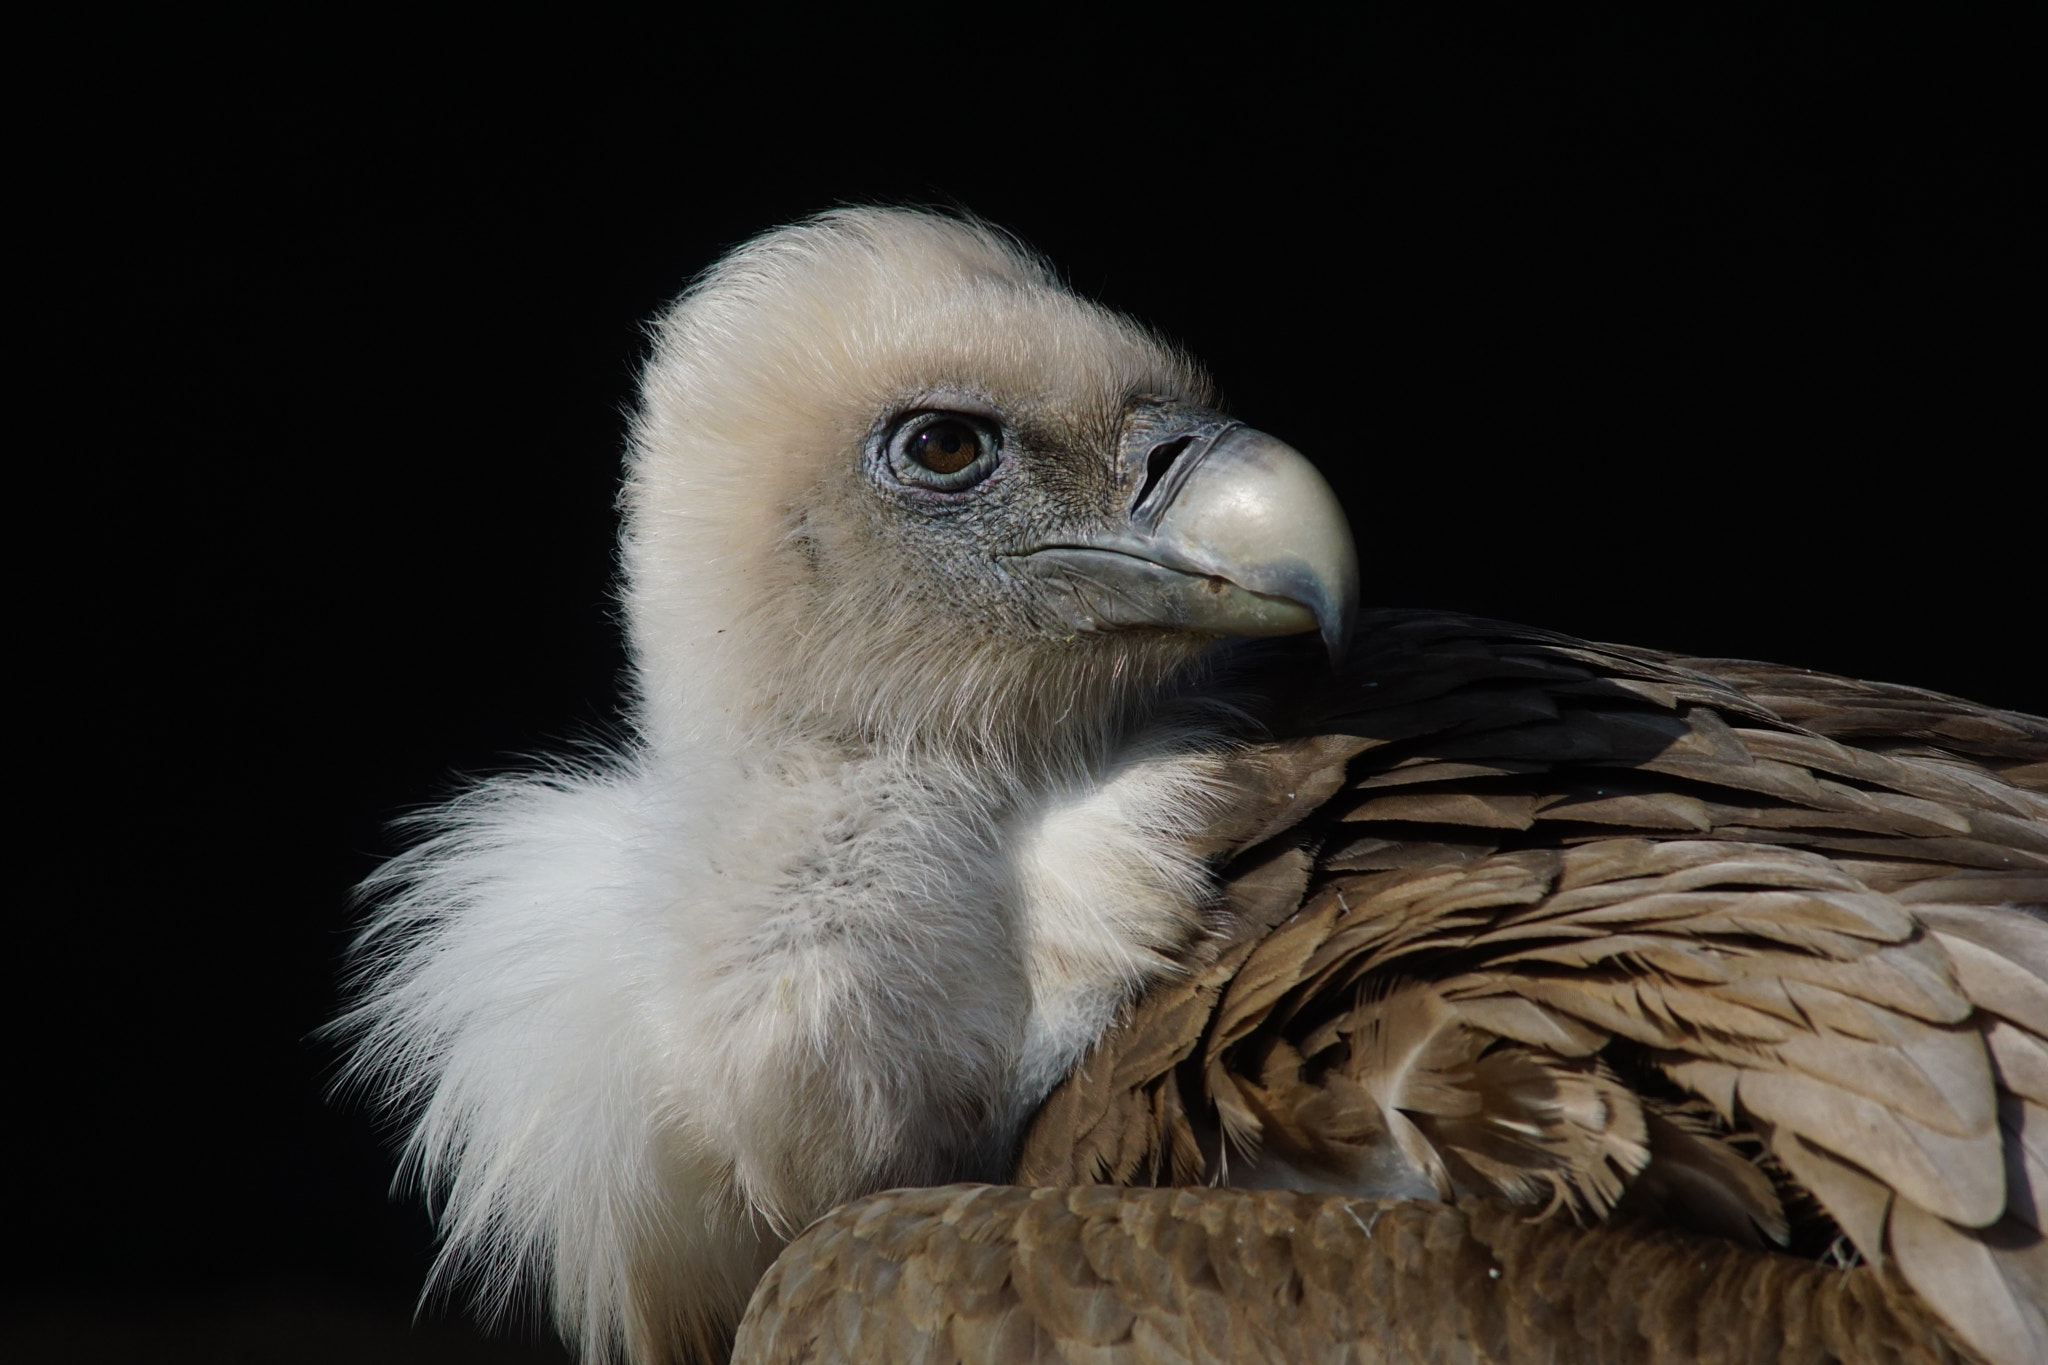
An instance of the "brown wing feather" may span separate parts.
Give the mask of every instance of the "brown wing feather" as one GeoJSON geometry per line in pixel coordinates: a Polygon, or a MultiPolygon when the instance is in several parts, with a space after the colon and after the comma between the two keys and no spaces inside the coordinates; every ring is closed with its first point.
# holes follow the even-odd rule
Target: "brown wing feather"
{"type": "Polygon", "coordinates": [[[1759,1255],[1710,1238],[1634,1226],[1586,1229],[1561,1221],[1540,1222],[1480,1201],[1462,1208],[1431,1201],[1375,1201],[1278,1191],[960,1186],[884,1193],[834,1211],[793,1243],[759,1286],[733,1357],[746,1365],[1046,1362],[1249,1362],[1450,1360],[1538,1365],[1630,1365],[1655,1361],[1956,1363],[1969,1357],[1893,1275],[1870,1265],[1845,1272],[1788,1257],[1759,1255]]]}
{"type": "Polygon", "coordinates": [[[1118,1138],[1115,1160],[1074,1165],[1059,1124],[1034,1128],[1023,1147],[1025,1178],[1225,1181],[1390,1195],[1428,1191],[1669,1222],[1816,1255],[1840,1232],[1873,1266],[1891,1265],[1993,1360],[2048,1355],[2048,1250],[2040,1239],[2048,1070],[2048,830],[2048,723],[1927,693],[1745,663],[1665,657],[1443,616],[1408,613],[1373,618],[1350,676],[1273,720],[1278,739],[1252,760],[1325,797],[1315,810],[1276,806],[1262,781],[1213,846],[1230,896],[1255,906],[1210,968],[1129,1010],[1070,1085],[1118,1138]],[[1280,919],[1275,862],[1295,849],[1315,859],[1285,866],[1300,910],[1280,919]],[[1139,1052],[1165,1065],[1131,1070],[1120,1059],[1139,1052]]]}

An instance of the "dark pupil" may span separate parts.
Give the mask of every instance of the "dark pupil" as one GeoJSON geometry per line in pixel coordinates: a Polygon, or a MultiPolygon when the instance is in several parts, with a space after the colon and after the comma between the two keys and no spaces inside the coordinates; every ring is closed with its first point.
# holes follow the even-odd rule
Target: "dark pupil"
{"type": "Polygon", "coordinates": [[[933,472],[941,474],[953,474],[965,469],[979,457],[981,450],[980,438],[972,429],[959,422],[942,421],[932,424],[916,434],[912,441],[911,454],[917,462],[933,472]]]}

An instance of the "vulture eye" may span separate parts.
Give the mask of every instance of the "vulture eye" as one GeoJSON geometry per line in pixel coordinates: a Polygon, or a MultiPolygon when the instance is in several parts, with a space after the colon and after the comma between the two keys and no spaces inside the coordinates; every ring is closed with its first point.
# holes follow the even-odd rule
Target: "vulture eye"
{"type": "Polygon", "coordinates": [[[982,419],[948,411],[914,414],[898,426],[887,441],[889,462],[899,479],[911,485],[941,491],[959,491],[979,482],[995,469],[998,441],[996,430],[982,419]]]}

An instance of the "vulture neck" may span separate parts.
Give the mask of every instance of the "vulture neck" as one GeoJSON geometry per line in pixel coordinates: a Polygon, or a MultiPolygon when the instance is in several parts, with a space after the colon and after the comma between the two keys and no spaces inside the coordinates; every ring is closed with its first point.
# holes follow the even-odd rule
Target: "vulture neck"
{"type": "Polygon", "coordinates": [[[1099,775],[1135,747],[1153,749],[1168,735],[1212,737],[1219,728],[1242,729],[1243,719],[1210,690],[1212,640],[1157,632],[1083,641],[999,641],[964,649],[956,642],[914,654],[844,659],[835,667],[819,668],[815,650],[797,644],[740,662],[729,650],[707,659],[685,686],[660,689],[681,702],[662,705],[653,687],[642,697],[642,727],[656,751],[714,749],[729,754],[758,781],[811,781],[819,767],[883,763],[929,774],[936,785],[977,788],[982,799],[1024,802],[1099,775]]]}
{"type": "MultiPolygon", "coordinates": [[[[686,839],[707,858],[688,956],[736,1010],[759,989],[814,1003],[802,1030],[842,1073],[830,1081],[792,1079],[792,1092],[824,1086],[814,1112],[853,1117],[868,1135],[825,1145],[869,1149],[854,1185],[804,1193],[755,1191],[755,1202],[800,1222],[859,1189],[999,1170],[1015,1129],[1143,983],[1169,970],[1201,925],[1212,882],[1192,844],[1222,795],[1218,750],[1239,717],[1213,698],[1186,639],[1133,637],[1094,644],[1093,658],[1071,650],[1023,669],[945,680],[953,706],[886,705],[908,693],[878,682],[861,708],[829,689],[791,690],[783,678],[726,692],[724,705],[701,707],[695,725],[649,729],[651,770],[662,786],[687,792],[686,839]],[[945,1118],[917,1112],[935,1097],[902,1095],[875,1114],[823,1093],[865,1073],[951,1078],[945,1118]],[[907,1002],[924,1012],[895,1018],[907,1002]]],[[[883,1096],[895,1082],[875,1081],[860,1093],[883,1096]]]]}

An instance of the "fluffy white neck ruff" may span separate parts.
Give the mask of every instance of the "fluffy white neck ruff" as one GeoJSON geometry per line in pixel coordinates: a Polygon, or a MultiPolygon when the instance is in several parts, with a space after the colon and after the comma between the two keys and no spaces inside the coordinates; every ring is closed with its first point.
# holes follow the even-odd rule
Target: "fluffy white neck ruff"
{"type": "Polygon", "coordinates": [[[365,939],[371,992],[351,1020],[364,1039],[354,1066],[420,1114],[407,1151],[412,1170],[445,1201],[442,1275],[474,1275],[497,1308],[529,1277],[550,1283],[556,1318],[597,1359],[617,1342],[638,1360],[665,1359],[674,1341],[707,1343],[732,1322],[780,1241],[835,1204],[876,1188],[1000,1174],[1019,1125],[1106,1025],[1116,1008],[1195,931],[1209,879],[1182,844],[1213,800],[1216,769],[1195,732],[1146,734],[1060,781],[1020,790],[1014,777],[882,750],[847,755],[813,743],[673,746],[602,771],[494,781],[442,813],[436,834],[376,877],[382,909],[365,939]]]}

